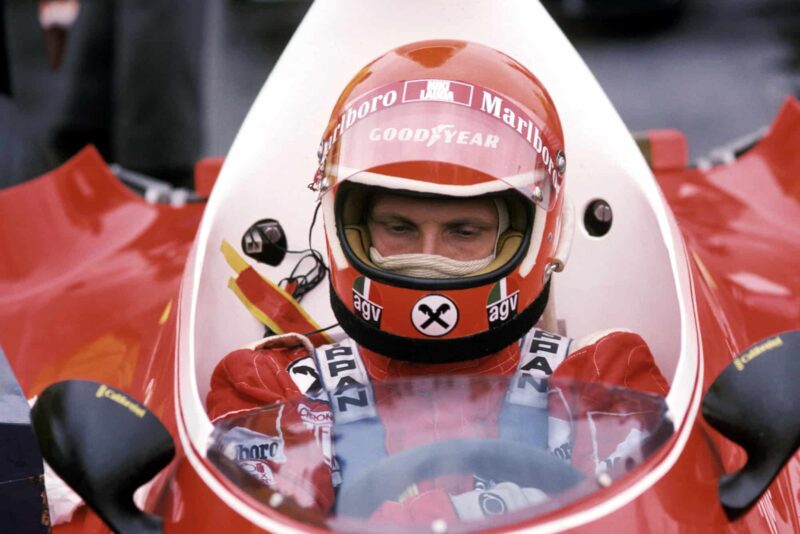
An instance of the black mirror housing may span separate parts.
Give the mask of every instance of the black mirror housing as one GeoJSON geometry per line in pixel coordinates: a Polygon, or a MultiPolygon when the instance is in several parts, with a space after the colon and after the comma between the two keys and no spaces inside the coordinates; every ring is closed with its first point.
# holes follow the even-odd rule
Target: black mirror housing
{"type": "Polygon", "coordinates": [[[732,362],[713,382],[702,402],[703,415],[713,428],[745,449],[749,458],[744,467],[738,471],[724,475],[719,484],[720,501],[731,520],[742,515],[760,498],[783,467],[800,446],[800,390],[800,331],[790,331],[770,337],[752,346],[735,358],[732,362]]]}
{"type": "Polygon", "coordinates": [[[42,392],[30,414],[36,436],[44,457],[57,474],[116,532],[149,533],[162,532],[162,521],[160,517],[142,512],[133,501],[134,492],[170,463],[175,453],[172,437],[160,421],[143,406],[118,390],[96,382],[72,380],[53,384],[42,392]]]}

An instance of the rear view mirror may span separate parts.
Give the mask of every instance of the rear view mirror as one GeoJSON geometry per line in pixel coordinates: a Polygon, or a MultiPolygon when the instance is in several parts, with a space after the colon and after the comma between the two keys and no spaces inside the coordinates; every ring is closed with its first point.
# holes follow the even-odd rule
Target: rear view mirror
{"type": "Polygon", "coordinates": [[[44,390],[31,411],[31,419],[42,455],[58,475],[116,532],[152,533],[162,531],[162,521],[160,517],[142,512],[133,501],[134,491],[152,478],[171,461],[175,452],[171,436],[161,422],[143,406],[117,390],[95,382],[73,380],[57,383],[44,390]]]}
{"type": "Polygon", "coordinates": [[[792,331],[770,337],[750,347],[740,355],[716,378],[704,398],[702,408],[704,417],[719,432],[745,449],[749,458],[744,467],[738,471],[724,475],[719,483],[719,494],[722,505],[730,518],[736,518],[748,510],[766,490],[782,468],[800,446],[800,412],[797,408],[800,403],[800,331],[792,331]]]}

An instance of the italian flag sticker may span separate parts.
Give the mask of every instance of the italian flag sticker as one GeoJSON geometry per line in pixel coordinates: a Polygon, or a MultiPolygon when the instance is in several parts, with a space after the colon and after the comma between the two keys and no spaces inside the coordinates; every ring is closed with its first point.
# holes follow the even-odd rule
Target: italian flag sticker
{"type": "Polygon", "coordinates": [[[519,297],[519,291],[514,288],[508,288],[508,278],[503,278],[492,287],[487,302],[487,314],[490,327],[494,327],[504,323],[513,318],[517,315],[517,308],[519,297]]]}

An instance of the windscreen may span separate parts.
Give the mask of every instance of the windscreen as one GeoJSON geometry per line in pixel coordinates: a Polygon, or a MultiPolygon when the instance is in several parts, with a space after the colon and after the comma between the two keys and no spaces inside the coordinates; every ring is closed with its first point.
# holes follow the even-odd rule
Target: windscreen
{"type": "Polygon", "coordinates": [[[521,374],[512,376],[446,377],[408,379],[363,385],[345,380],[333,391],[320,390],[309,374],[307,394],[286,402],[248,411],[216,423],[208,456],[244,500],[274,519],[343,532],[463,532],[528,525],[541,515],[553,511],[631,476],[673,433],[663,398],[625,389],[566,380],[551,380],[550,385],[535,381],[530,375],[521,374]]]}

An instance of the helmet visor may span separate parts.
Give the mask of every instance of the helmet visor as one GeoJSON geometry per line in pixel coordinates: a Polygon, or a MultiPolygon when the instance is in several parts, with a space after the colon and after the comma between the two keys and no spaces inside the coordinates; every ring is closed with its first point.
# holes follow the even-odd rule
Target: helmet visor
{"type": "Polygon", "coordinates": [[[330,130],[322,145],[321,155],[323,168],[321,188],[326,189],[345,180],[396,189],[458,197],[483,195],[513,188],[545,210],[552,210],[563,171],[563,155],[548,131],[508,98],[479,86],[449,80],[415,80],[391,84],[370,92],[353,101],[330,130]]]}

